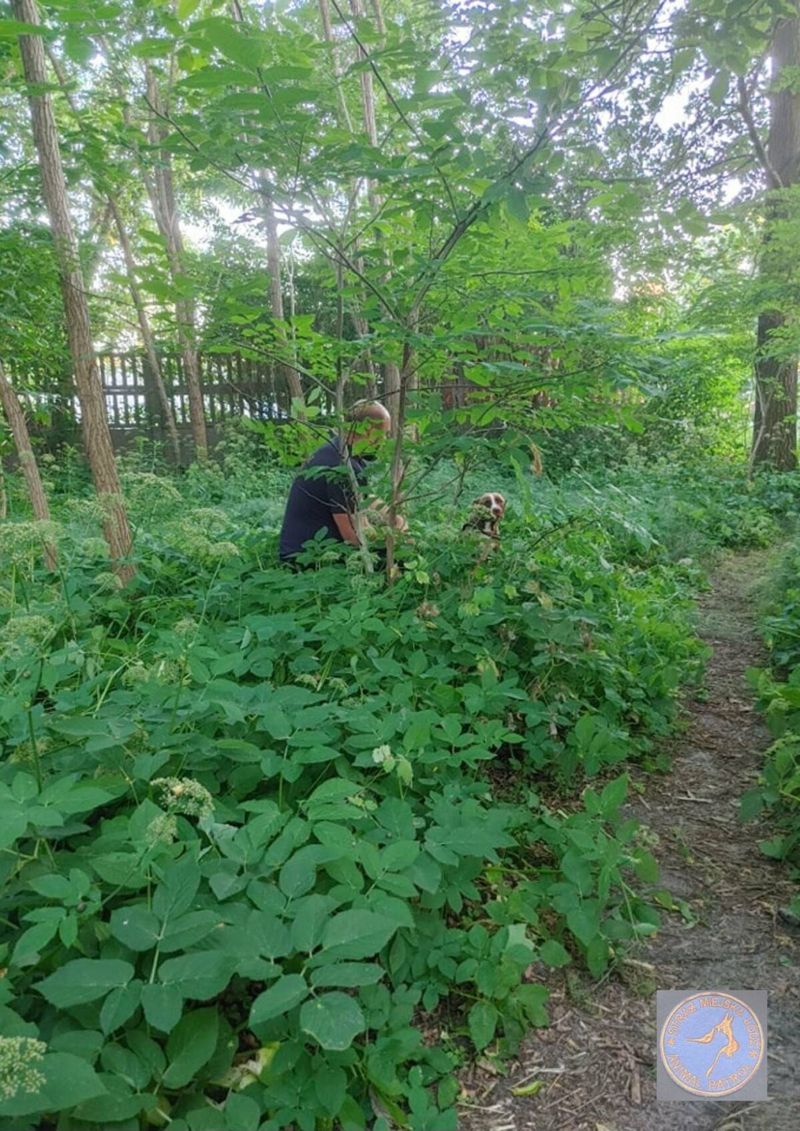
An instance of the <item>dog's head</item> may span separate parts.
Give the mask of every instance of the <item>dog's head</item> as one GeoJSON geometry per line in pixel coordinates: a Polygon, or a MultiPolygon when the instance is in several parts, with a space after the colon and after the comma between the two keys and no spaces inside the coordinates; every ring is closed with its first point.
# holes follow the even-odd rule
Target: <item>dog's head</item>
{"type": "Polygon", "coordinates": [[[506,507],[506,502],[504,496],[497,492],[487,492],[475,499],[472,504],[470,517],[463,529],[474,529],[496,540],[499,536],[499,524],[504,514],[506,507]]]}
{"type": "Polygon", "coordinates": [[[499,522],[503,517],[506,507],[506,501],[503,495],[497,492],[487,492],[475,499],[472,504],[474,508],[484,510],[490,514],[495,522],[499,522]]]}

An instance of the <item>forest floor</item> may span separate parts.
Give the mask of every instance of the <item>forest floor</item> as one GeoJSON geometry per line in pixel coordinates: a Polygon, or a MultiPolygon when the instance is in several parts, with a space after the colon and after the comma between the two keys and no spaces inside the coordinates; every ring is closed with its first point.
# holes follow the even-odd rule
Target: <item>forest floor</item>
{"type": "Polygon", "coordinates": [[[794,893],[785,868],[761,854],[757,842],[770,834],[758,821],[743,826],[737,819],[740,796],[755,783],[770,736],[756,710],[744,677],[747,669],[767,662],[757,631],[754,594],[769,571],[768,551],[727,556],[713,572],[711,589],[699,600],[698,632],[711,647],[703,694],[685,703],[686,728],[666,746],[673,768],[665,775],[632,770],[631,779],[644,785],[625,808],[656,834],[662,885],[684,906],[684,915],[663,912],[663,927],[601,984],[560,970],[536,969],[551,991],[549,1028],[532,1031],[505,1076],[492,1074],[484,1060],[462,1079],[471,1102],[460,1109],[459,1131],[773,1131],[800,1130],[800,929],[785,922],[779,913],[794,893]],[[656,1103],[656,990],[768,990],[768,1101],[752,1103],[712,1100],[656,1103]],[[511,1089],[539,1080],[545,1083],[536,1096],[514,1097],[511,1089]]]}

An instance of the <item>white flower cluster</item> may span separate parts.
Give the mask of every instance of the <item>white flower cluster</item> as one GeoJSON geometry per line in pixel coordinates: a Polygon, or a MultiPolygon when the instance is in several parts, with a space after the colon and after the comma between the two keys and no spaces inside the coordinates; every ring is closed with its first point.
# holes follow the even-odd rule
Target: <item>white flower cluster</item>
{"type": "Polygon", "coordinates": [[[178,834],[176,817],[174,813],[160,814],[149,823],[145,831],[145,840],[151,848],[160,843],[171,844],[176,840],[178,834]]]}
{"type": "Polygon", "coordinates": [[[104,538],[97,536],[90,536],[83,539],[80,544],[80,549],[87,557],[108,559],[109,551],[108,545],[104,538]]]}
{"type": "Polygon", "coordinates": [[[9,1100],[22,1093],[32,1094],[38,1092],[45,1083],[45,1076],[37,1066],[42,1062],[47,1046],[35,1038],[19,1037],[0,1037],[0,1096],[4,1100],[9,1100]]]}
{"type": "Polygon", "coordinates": [[[123,583],[120,577],[116,574],[110,571],[104,571],[97,574],[94,579],[95,585],[100,592],[111,592],[121,588],[123,583]]]}
{"type": "Polygon", "coordinates": [[[121,678],[124,686],[131,686],[151,680],[166,684],[173,684],[186,681],[179,662],[169,659],[159,659],[149,666],[138,660],[129,665],[123,673],[121,678]]]}
{"type": "Polygon", "coordinates": [[[383,769],[385,773],[396,772],[398,778],[403,785],[410,786],[413,780],[413,767],[407,758],[401,754],[395,755],[389,745],[382,745],[372,750],[372,761],[383,769]]]}
{"type": "Polygon", "coordinates": [[[200,626],[194,617],[187,615],[178,620],[173,627],[173,631],[179,636],[186,636],[191,635],[197,631],[200,626]]]}
{"type": "Polygon", "coordinates": [[[347,683],[339,677],[325,677],[317,674],[309,673],[300,673],[295,678],[296,682],[313,688],[319,691],[323,686],[330,692],[337,691],[342,694],[346,694],[349,690],[347,683]]]}
{"type": "Polygon", "coordinates": [[[37,651],[39,646],[53,630],[53,623],[48,617],[34,614],[24,614],[10,617],[0,633],[0,653],[9,658],[16,658],[27,656],[37,651]]]}
{"type": "Polygon", "coordinates": [[[170,480],[150,472],[126,471],[121,476],[127,501],[133,509],[151,512],[156,509],[173,506],[182,502],[182,496],[170,480]]]}
{"type": "Polygon", "coordinates": [[[391,772],[395,765],[396,760],[389,745],[382,745],[372,750],[372,759],[375,764],[383,767],[386,772],[391,772]]]}
{"type": "Polygon", "coordinates": [[[4,522],[0,531],[0,553],[19,564],[23,563],[29,556],[41,554],[42,544],[47,542],[56,543],[61,532],[61,527],[48,519],[22,522],[4,522]]]}
{"type": "Polygon", "coordinates": [[[181,778],[167,777],[153,780],[151,784],[159,789],[161,803],[172,813],[202,818],[211,816],[214,809],[214,803],[212,795],[202,784],[190,778],[181,778]]]}

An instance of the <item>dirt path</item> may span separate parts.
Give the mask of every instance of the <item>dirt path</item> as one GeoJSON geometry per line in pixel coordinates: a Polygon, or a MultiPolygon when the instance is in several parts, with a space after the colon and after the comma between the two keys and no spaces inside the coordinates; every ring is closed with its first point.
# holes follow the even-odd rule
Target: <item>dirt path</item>
{"type": "Polygon", "coordinates": [[[793,893],[784,869],[759,853],[756,843],[768,830],[736,822],[740,793],[753,784],[770,737],[755,711],[745,680],[745,669],[765,663],[755,627],[753,584],[763,571],[766,555],[760,552],[727,558],[714,574],[712,591],[700,601],[699,632],[713,648],[706,675],[706,697],[688,703],[688,728],[672,742],[673,771],[664,777],[633,771],[646,790],[627,809],[655,832],[662,884],[692,909],[688,918],[665,913],[662,931],[636,952],[635,959],[600,985],[555,971],[549,974],[552,1025],[531,1035],[505,1079],[478,1072],[469,1084],[477,1107],[461,1108],[460,1131],[800,1131],[800,930],[783,922],[778,913],[793,893]],[[769,993],[769,1101],[758,1103],[707,1101],[655,1103],[656,989],[766,989],[769,993]],[[547,1082],[536,1097],[512,1097],[510,1088],[538,1079],[547,1082]]]}

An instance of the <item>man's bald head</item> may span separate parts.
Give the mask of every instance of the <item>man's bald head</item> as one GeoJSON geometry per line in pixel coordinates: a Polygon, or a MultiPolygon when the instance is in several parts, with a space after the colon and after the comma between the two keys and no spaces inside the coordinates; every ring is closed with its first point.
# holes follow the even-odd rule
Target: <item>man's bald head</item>
{"type": "Polygon", "coordinates": [[[354,404],[347,413],[347,418],[350,423],[360,423],[366,421],[386,422],[391,425],[391,416],[385,406],[378,402],[364,401],[359,401],[354,404]]]}
{"type": "Polygon", "coordinates": [[[347,421],[348,445],[353,452],[362,453],[373,452],[380,447],[391,429],[391,416],[387,409],[380,402],[368,401],[355,402],[347,413],[347,421]]]}

